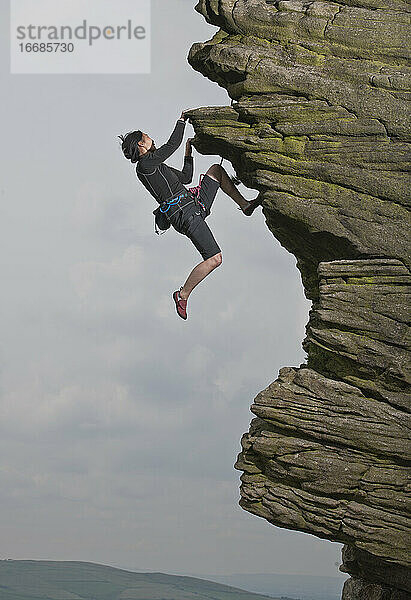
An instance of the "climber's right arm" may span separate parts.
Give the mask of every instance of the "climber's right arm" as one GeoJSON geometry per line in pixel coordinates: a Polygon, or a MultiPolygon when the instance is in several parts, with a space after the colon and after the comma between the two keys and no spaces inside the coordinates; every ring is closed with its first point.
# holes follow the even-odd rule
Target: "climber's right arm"
{"type": "Polygon", "coordinates": [[[139,160],[138,169],[141,173],[145,171],[150,172],[171,156],[178,148],[181,144],[184,134],[186,122],[182,115],[177,121],[174,129],[168,141],[153,152],[147,152],[139,160]]]}

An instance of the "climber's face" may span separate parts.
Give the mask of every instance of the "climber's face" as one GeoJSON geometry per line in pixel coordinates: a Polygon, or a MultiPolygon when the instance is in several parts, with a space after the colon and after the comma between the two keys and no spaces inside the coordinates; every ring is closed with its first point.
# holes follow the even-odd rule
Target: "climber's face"
{"type": "Polygon", "coordinates": [[[146,153],[146,152],[153,151],[156,149],[154,141],[146,134],[144,133],[142,134],[142,138],[138,143],[138,144],[140,148],[140,155],[142,155],[146,153]]]}

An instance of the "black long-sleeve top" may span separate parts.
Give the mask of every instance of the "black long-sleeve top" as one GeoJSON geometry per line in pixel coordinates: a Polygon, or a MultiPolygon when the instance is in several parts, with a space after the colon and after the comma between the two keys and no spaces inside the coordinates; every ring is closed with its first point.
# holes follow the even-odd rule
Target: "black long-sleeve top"
{"type": "Polygon", "coordinates": [[[139,179],[154,198],[160,203],[163,201],[168,200],[187,190],[183,184],[187,184],[192,181],[193,173],[193,156],[185,156],[183,169],[181,171],[165,164],[164,161],[172,155],[177,150],[181,143],[183,138],[185,127],[185,121],[182,119],[178,119],[174,129],[168,141],[163,145],[154,151],[145,153],[138,159],[136,167],[136,174],[139,179]]]}

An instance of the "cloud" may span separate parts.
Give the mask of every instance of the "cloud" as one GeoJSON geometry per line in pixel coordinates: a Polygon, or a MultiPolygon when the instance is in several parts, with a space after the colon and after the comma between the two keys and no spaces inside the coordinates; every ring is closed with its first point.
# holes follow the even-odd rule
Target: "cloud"
{"type": "MultiPolygon", "coordinates": [[[[87,179],[79,183],[75,189],[74,198],[69,217],[70,222],[77,231],[91,239],[99,239],[105,243],[132,244],[138,235],[140,227],[141,214],[144,210],[136,201],[136,195],[137,187],[135,182],[127,178],[127,186],[119,186],[119,191],[113,190],[111,185],[108,189],[104,184],[94,180],[87,179]],[[128,185],[132,190],[133,194],[128,194],[128,185]]],[[[119,161],[119,168],[123,166],[119,161]]]]}
{"type": "MultiPolygon", "coordinates": [[[[141,267],[143,256],[143,248],[137,245],[127,247],[120,257],[116,257],[107,262],[99,261],[90,261],[77,263],[72,266],[70,270],[70,277],[75,290],[80,299],[84,299],[90,296],[91,292],[95,294],[106,294],[108,288],[110,291],[110,296],[115,295],[117,298],[124,295],[125,291],[129,291],[132,288],[136,289],[139,275],[141,274],[141,267]]],[[[130,304],[130,296],[128,302],[130,304]]]]}

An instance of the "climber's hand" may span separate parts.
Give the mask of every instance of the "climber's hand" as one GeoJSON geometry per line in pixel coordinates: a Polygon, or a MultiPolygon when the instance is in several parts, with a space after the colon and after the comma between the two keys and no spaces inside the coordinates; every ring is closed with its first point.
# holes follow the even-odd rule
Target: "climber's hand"
{"type": "Polygon", "coordinates": [[[180,119],[184,119],[184,121],[187,121],[188,117],[188,115],[186,115],[184,111],[182,111],[180,119]]]}
{"type": "Polygon", "coordinates": [[[192,152],[192,142],[194,138],[188,138],[186,144],[185,153],[187,156],[191,156],[192,152]]]}

